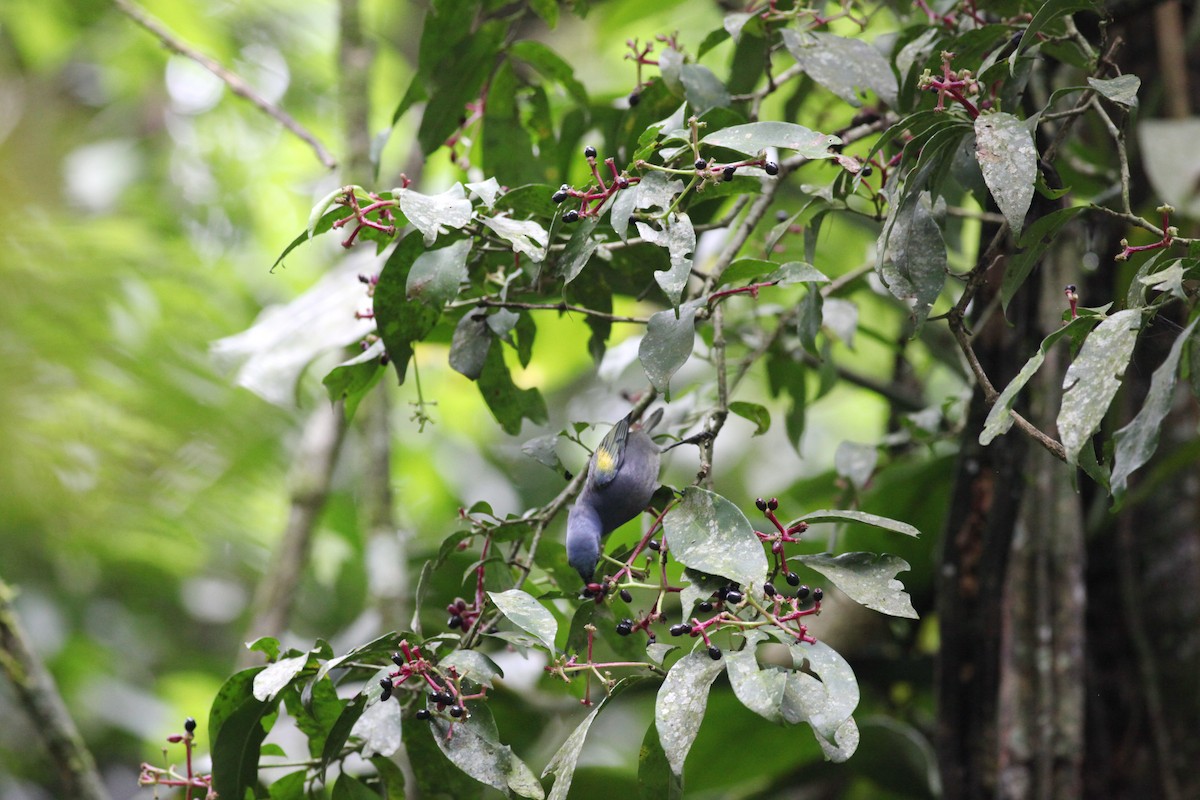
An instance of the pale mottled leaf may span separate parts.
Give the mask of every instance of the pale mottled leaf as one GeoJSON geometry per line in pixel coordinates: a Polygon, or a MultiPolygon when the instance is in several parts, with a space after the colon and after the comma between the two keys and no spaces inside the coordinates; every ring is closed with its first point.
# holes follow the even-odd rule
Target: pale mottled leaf
{"type": "Polygon", "coordinates": [[[887,105],[895,105],[898,90],[897,81],[888,62],[875,47],[859,38],[847,38],[828,33],[799,31],[791,28],[782,30],[784,44],[804,72],[817,82],[854,107],[862,107],[862,102],[857,90],[870,89],[887,105]]]}
{"type": "Polygon", "coordinates": [[[710,686],[725,667],[724,660],[712,660],[704,649],[698,649],[681,658],[669,671],[656,697],[655,717],[660,743],[674,774],[682,775],[686,757],[698,733],[705,712],[710,686]]]}
{"type": "Polygon", "coordinates": [[[472,214],[472,206],[462,185],[456,182],[450,189],[438,195],[425,195],[410,189],[397,189],[401,210],[409,221],[422,233],[426,246],[431,245],[444,230],[443,226],[455,229],[461,229],[470,221],[472,214]]]}
{"type": "Polygon", "coordinates": [[[712,575],[719,575],[745,586],[762,584],[766,578],[767,561],[763,548],[750,523],[738,507],[722,496],[696,487],[687,487],[682,502],[670,511],[662,522],[673,557],[685,566],[712,575]]]}
{"type": "MultiPolygon", "coordinates": [[[[1129,476],[1148,461],[1156,449],[1162,423],[1170,409],[1178,369],[1184,345],[1192,338],[1199,320],[1194,320],[1176,339],[1166,358],[1153,374],[1149,390],[1142,407],[1134,419],[1115,434],[1116,447],[1111,478],[1111,487],[1114,495],[1120,497],[1125,491],[1129,476]]],[[[1194,350],[1200,346],[1200,341],[1192,341],[1191,346],[1194,350]]]]}
{"type": "Polygon", "coordinates": [[[1037,173],[1037,150],[1031,133],[1023,122],[1011,114],[999,112],[980,115],[975,121],[976,145],[976,157],[988,188],[1013,232],[1019,236],[1032,200],[1037,173]]]}
{"type": "Polygon", "coordinates": [[[648,379],[655,388],[669,397],[670,379],[686,362],[692,353],[695,337],[695,314],[704,301],[695,301],[679,306],[677,319],[675,310],[665,310],[652,315],[647,325],[647,331],[640,344],[638,354],[648,379]]]}
{"type": "Polygon", "coordinates": [[[528,593],[518,589],[512,589],[502,592],[488,592],[488,596],[504,616],[520,628],[539,639],[552,654],[555,650],[555,639],[557,632],[557,623],[553,615],[528,593]]]}
{"type": "Polygon", "coordinates": [[[1077,464],[1080,451],[1099,427],[1108,408],[1120,385],[1120,380],[1129,362],[1141,325],[1141,310],[1131,309],[1118,312],[1105,320],[1089,335],[1079,353],[1068,369],[1063,384],[1064,394],[1057,420],[1057,425],[1069,464],[1077,464]]]}
{"type": "Polygon", "coordinates": [[[754,155],[769,147],[791,149],[810,159],[832,158],[828,148],[841,143],[840,137],[820,133],[794,123],[771,121],[730,126],[709,134],[701,140],[706,144],[730,148],[739,152],[754,155]]]}
{"type": "Polygon", "coordinates": [[[894,577],[897,573],[912,568],[905,560],[895,555],[860,552],[852,552],[838,555],[820,554],[798,556],[796,560],[826,577],[850,598],[870,609],[894,616],[915,619],[919,618],[902,583],[894,577]]]}

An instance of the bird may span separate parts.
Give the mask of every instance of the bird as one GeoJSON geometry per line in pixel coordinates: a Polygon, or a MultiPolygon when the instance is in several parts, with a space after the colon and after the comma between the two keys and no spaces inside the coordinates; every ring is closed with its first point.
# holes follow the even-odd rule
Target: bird
{"type": "Polygon", "coordinates": [[[634,422],[632,412],[616,424],[600,443],[589,462],[584,488],[568,513],[566,540],[568,561],[586,583],[592,582],[604,537],[646,509],[658,485],[661,449],[648,435],[661,419],[663,411],[660,407],[642,423],[634,422]]]}

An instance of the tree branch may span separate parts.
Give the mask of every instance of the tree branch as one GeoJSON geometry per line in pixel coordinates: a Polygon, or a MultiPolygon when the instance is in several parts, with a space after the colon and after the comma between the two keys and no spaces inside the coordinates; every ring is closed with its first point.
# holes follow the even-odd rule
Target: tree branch
{"type": "Polygon", "coordinates": [[[154,36],[169,50],[193,61],[207,70],[228,86],[232,93],[248,101],[276,120],[285,128],[310,146],[322,164],[332,171],[337,165],[336,160],[314,135],[284,110],[268,101],[253,89],[241,78],[210,57],[205,55],[184,42],[172,33],[166,26],[129,0],[111,0],[116,8],[154,36]]]}
{"type": "Polygon", "coordinates": [[[32,647],[18,617],[13,602],[16,592],[0,578],[0,668],[12,683],[18,701],[32,720],[36,729],[42,737],[64,785],[64,795],[83,800],[112,800],[98,772],[94,761],[71,717],[52,677],[32,647]]]}

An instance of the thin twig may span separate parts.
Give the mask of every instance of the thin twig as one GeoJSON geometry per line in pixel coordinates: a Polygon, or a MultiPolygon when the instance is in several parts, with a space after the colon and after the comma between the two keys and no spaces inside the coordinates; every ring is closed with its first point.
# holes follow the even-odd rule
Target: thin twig
{"type": "Polygon", "coordinates": [[[311,147],[322,164],[332,171],[337,165],[336,160],[314,135],[285,111],[265,99],[253,89],[240,77],[210,57],[205,55],[176,37],[166,26],[129,0],[111,0],[116,8],[153,35],[169,50],[193,61],[206,69],[229,87],[232,93],[245,99],[276,120],[284,127],[311,147]]]}
{"type": "Polygon", "coordinates": [[[570,305],[564,302],[554,303],[540,303],[500,300],[485,297],[453,302],[445,306],[445,310],[450,310],[475,306],[479,307],[524,310],[550,310],[562,313],[569,312],[577,313],[613,322],[645,325],[649,320],[645,318],[617,315],[580,306],[570,305]]]}

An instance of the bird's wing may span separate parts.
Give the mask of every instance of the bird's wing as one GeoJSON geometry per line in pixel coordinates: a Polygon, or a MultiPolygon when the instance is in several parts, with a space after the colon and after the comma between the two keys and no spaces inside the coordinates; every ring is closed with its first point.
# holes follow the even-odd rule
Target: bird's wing
{"type": "Polygon", "coordinates": [[[630,417],[627,416],[615,425],[600,443],[593,456],[594,464],[592,474],[593,482],[598,486],[604,486],[611,482],[617,475],[622,465],[630,426],[630,417]]]}

